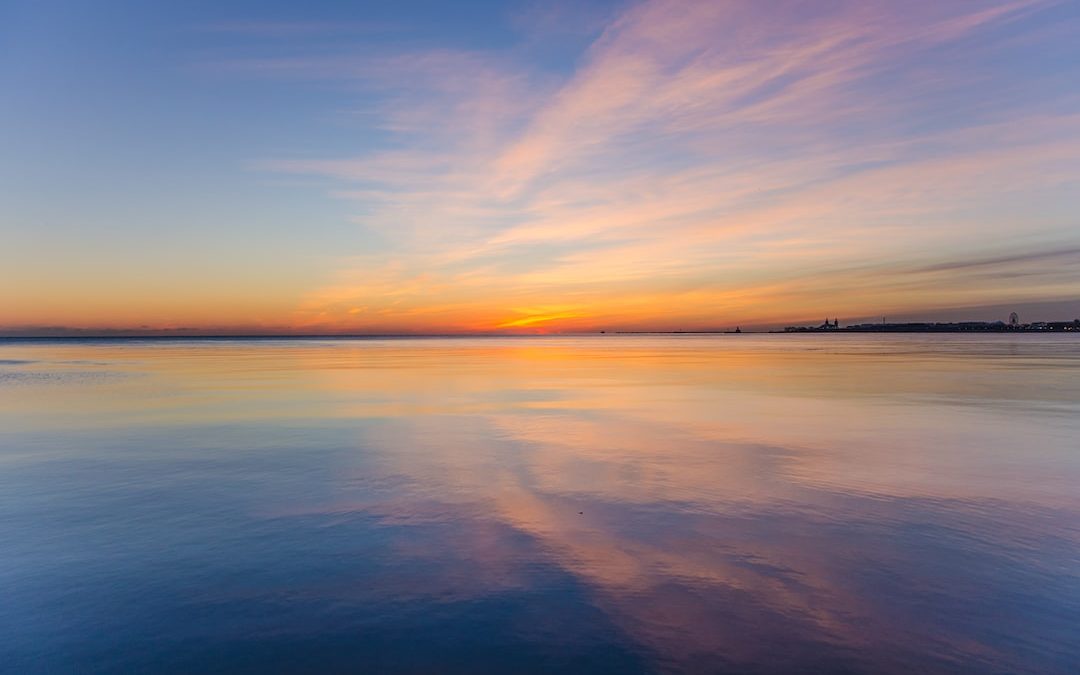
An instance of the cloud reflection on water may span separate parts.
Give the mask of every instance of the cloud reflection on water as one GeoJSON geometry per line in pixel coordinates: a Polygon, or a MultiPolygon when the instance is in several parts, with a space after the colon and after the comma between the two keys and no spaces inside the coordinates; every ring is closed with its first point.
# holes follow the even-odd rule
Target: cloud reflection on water
{"type": "MultiPolygon", "coordinates": [[[[218,617],[214,632],[166,621],[164,627],[195,640],[231,645],[267,635],[316,641],[339,633],[384,636],[321,649],[359,657],[381,648],[388,664],[412,663],[395,640],[410,636],[435,659],[438,633],[475,648],[458,666],[539,668],[556,664],[618,664],[620,668],[780,673],[792,669],[893,672],[954,670],[1065,672],[1078,654],[1066,635],[1080,615],[1077,420],[1077,349],[1069,342],[961,340],[913,337],[835,340],[751,336],[736,338],[651,338],[174,344],[110,349],[45,345],[14,349],[46,364],[84,350],[137,377],[73,381],[67,393],[3,391],[9,455],[24,525],[87,536],[84,527],[26,506],[57,470],[45,456],[67,462],[67,492],[40,502],[42,509],[86,504],[97,529],[133,539],[105,561],[130,573],[136,585],[193,586],[190,606],[218,617]],[[188,541],[192,578],[133,565],[178,541],[188,541]],[[152,500],[132,513],[116,506],[141,494],[152,500]]],[[[16,562],[6,572],[18,581],[27,571],[16,562]]]]}

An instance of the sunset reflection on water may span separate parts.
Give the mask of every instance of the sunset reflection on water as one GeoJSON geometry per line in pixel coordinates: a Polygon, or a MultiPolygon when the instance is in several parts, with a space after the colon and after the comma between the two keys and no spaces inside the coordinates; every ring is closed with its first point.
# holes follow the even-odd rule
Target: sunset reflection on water
{"type": "Polygon", "coordinates": [[[1080,612],[1080,343],[1070,336],[614,336],[368,340],[12,341],[0,344],[0,530],[0,581],[9,599],[0,608],[0,658],[22,671],[356,670],[493,672],[549,670],[739,672],[1070,672],[1080,658],[1074,632],[1080,612]]]}

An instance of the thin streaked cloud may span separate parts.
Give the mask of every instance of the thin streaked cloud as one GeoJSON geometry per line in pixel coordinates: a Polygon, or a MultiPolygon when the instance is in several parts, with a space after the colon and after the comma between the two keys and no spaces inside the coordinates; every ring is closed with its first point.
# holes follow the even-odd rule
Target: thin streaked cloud
{"type": "MultiPolygon", "coordinates": [[[[333,325],[338,305],[358,304],[392,313],[403,304],[446,304],[461,313],[444,328],[555,326],[587,327],[591,321],[662,327],[672,320],[708,323],[719,315],[746,323],[802,314],[800,307],[839,306],[848,314],[942,302],[923,295],[932,284],[899,265],[899,258],[935,249],[947,252],[954,272],[986,244],[979,232],[1053,244],[1067,235],[1062,221],[1018,223],[995,216],[992,204],[1074,184],[1080,164],[1080,124],[1066,95],[1055,108],[965,83],[989,77],[979,33],[1000,30],[1054,3],[1030,1],[993,4],[842,3],[825,13],[805,3],[694,3],[658,1],[637,4],[611,20],[565,77],[533,71],[515,54],[407,54],[378,61],[383,99],[384,128],[399,131],[396,149],[364,156],[263,162],[262,168],[323,176],[335,182],[335,193],[365,206],[364,224],[392,234],[392,248],[344,259],[338,282],[313,293],[298,317],[333,325]],[[938,51],[976,51],[974,65],[950,67],[938,51]],[[580,298],[565,311],[521,311],[565,297],[580,298]],[[969,86],[981,100],[950,101],[951,91],[969,86]],[[944,104],[959,106],[963,119],[935,119],[944,104]],[[857,261],[874,263],[865,273],[832,273],[857,261]],[[531,259],[516,272],[498,261],[531,259]],[[791,284],[816,292],[792,292],[791,284]]],[[[964,277],[946,298],[967,304],[977,295],[1001,292],[997,285],[964,277]]],[[[1074,280],[1065,279],[1018,294],[1069,293],[1074,280]]]]}

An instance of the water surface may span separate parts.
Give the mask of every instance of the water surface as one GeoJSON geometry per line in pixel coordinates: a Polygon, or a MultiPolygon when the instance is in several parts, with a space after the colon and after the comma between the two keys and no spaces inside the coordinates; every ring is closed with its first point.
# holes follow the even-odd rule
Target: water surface
{"type": "Polygon", "coordinates": [[[0,668],[20,673],[215,672],[872,672],[1071,673],[1080,659],[1080,336],[1001,335],[609,336],[500,339],[0,341],[0,668]]]}

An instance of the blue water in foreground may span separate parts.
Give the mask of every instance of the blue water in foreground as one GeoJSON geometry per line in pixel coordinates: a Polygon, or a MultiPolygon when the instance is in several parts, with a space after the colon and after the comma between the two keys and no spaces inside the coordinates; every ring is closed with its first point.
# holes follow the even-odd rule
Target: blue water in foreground
{"type": "Polygon", "coordinates": [[[1073,673],[1080,671],[1080,336],[1011,335],[601,336],[497,339],[0,341],[0,670],[14,673],[414,672],[1073,673]]]}

